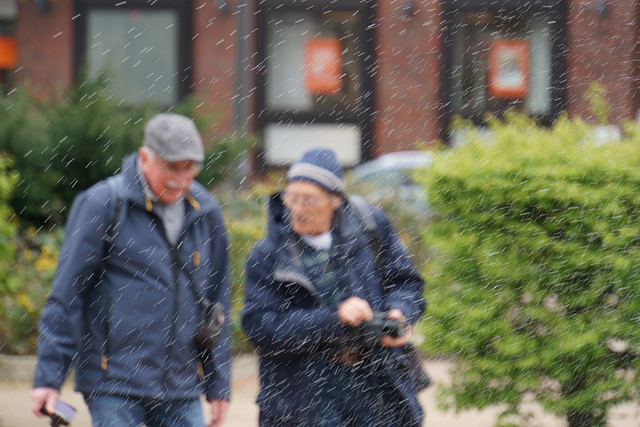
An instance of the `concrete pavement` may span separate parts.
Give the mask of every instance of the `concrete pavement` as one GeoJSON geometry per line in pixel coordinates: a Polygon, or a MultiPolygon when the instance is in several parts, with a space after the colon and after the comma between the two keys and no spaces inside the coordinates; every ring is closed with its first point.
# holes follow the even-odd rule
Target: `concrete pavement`
{"type": "MultiPolygon", "coordinates": [[[[30,382],[34,364],[34,358],[23,358],[15,359],[3,357],[0,361],[0,427],[49,426],[46,420],[36,418],[30,411],[30,382]]],[[[225,426],[252,427],[257,426],[258,409],[254,402],[258,389],[256,357],[252,355],[242,355],[234,359],[231,406],[225,426]]],[[[457,414],[440,410],[435,403],[436,387],[431,387],[420,394],[420,399],[426,412],[425,427],[492,427],[496,419],[498,408],[492,408],[482,411],[468,411],[457,414]]],[[[73,427],[91,427],[90,418],[81,396],[73,391],[72,384],[66,383],[61,394],[63,399],[79,410],[73,427]]],[[[640,408],[636,405],[626,405],[617,410],[611,420],[610,427],[640,427],[640,408]]],[[[425,366],[435,384],[446,383],[449,379],[449,374],[452,364],[444,361],[430,360],[425,362],[425,366]]],[[[566,427],[566,422],[542,413],[533,406],[535,417],[526,427],[566,427]]]]}

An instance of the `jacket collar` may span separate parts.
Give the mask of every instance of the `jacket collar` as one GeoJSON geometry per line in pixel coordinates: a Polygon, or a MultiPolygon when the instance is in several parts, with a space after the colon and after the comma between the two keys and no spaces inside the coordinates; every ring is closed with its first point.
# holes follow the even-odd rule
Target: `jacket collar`
{"type": "MultiPolygon", "coordinates": [[[[145,210],[151,211],[153,202],[145,192],[143,187],[147,185],[137,167],[137,153],[134,152],[125,157],[121,168],[121,172],[124,176],[125,180],[125,186],[124,193],[125,197],[132,205],[136,205],[145,210]]],[[[200,184],[194,180],[191,184],[184,198],[187,203],[187,215],[185,221],[185,228],[189,226],[199,218],[204,216],[218,206],[209,192],[200,184]]]]}
{"type": "MultiPolygon", "coordinates": [[[[289,283],[294,283],[309,291],[312,295],[317,295],[317,290],[311,281],[304,272],[295,247],[295,242],[301,238],[292,231],[290,224],[288,211],[281,201],[280,193],[274,193],[268,203],[267,213],[268,231],[268,238],[273,240],[277,247],[277,260],[274,269],[274,279],[280,282],[289,283]]],[[[358,249],[367,245],[360,220],[355,211],[346,199],[338,209],[334,217],[334,230],[339,247],[337,257],[350,258],[351,254],[358,249]]],[[[339,262],[338,266],[344,264],[339,262]]],[[[345,285],[350,286],[346,281],[345,285]]]]}
{"type": "MultiPolygon", "coordinates": [[[[348,253],[366,244],[363,234],[361,222],[354,208],[351,206],[347,198],[341,205],[336,212],[333,220],[334,226],[334,235],[338,237],[339,244],[344,245],[343,250],[348,253]]],[[[297,237],[291,228],[289,216],[289,212],[283,204],[281,198],[281,193],[279,192],[272,195],[268,202],[267,212],[268,234],[269,238],[277,242],[279,247],[287,245],[297,237]]]]}

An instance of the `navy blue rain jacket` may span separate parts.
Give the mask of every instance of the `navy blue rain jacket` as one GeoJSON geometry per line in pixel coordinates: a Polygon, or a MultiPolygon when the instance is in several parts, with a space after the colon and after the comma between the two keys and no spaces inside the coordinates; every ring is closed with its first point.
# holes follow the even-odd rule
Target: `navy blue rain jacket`
{"type": "Polygon", "coordinates": [[[230,399],[230,339],[228,326],[224,329],[222,337],[203,361],[204,382],[199,379],[194,336],[200,310],[184,269],[190,272],[198,288],[212,300],[223,302],[228,325],[229,305],[229,284],[227,242],[219,205],[203,186],[194,181],[185,197],[186,218],[177,246],[183,269],[172,259],[161,219],[151,211],[138,177],[135,154],[123,162],[123,212],[116,212],[118,225],[113,236],[113,246],[108,250],[104,240],[114,209],[113,192],[106,181],[97,184],[76,196],[65,229],[65,236],[51,293],[42,311],[38,347],[39,358],[33,386],[60,389],[71,365],[75,366],[76,390],[83,393],[98,393],[166,399],[191,399],[203,394],[208,398],[230,399]]]}
{"type": "MultiPolygon", "coordinates": [[[[314,286],[292,257],[290,247],[295,238],[290,226],[287,211],[277,194],[270,199],[268,213],[268,235],[255,246],[247,261],[246,270],[246,297],[242,320],[243,328],[259,352],[260,390],[257,401],[261,412],[270,418],[295,419],[314,398],[315,365],[349,335],[348,327],[340,324],[337,313],[338,303],[322,304],[314,286]]],[[[400,309],[410,323],[416,322],[422,314],[425,304],[422,294],[424,284],[411,262],[391,223],[382,210],[372,209],[372,215],[378,225],[383,262],[382,278],[376,268],[375,258],[353,208],[345,201],[336,213],[340,243],[336,262],[341,287],[345,292],[344,298],[356,296],[368,301],[374,311],[386,311],[393,308],[400,309]]],[[[407,403],[410,410],[411,425],[420,425],[423,414],[418,401],[414,374],[408,367],[408,360],[402,349],[376,347],[378,359],[383,361],[383,373],[407,403]]]]}

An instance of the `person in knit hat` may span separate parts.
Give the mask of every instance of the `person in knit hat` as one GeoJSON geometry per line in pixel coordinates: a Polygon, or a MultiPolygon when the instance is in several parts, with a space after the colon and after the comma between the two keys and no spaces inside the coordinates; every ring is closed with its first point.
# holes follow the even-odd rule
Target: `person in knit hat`
{"type": "Polygon", "coordinates": [[[259,426],[421,426],[422,411],[418,402],[416,372],[408,367],[408,358],[404,349],[411,336],[411,324],[418,320],[424,310],[423,283],[386,215],[382,211],[368,206],[358,207],[346,197],[342,166],[334,152],[323,147],[308,151],[288,169],[285,191],[274,194],[268,203],[268,236],[256,244],[246,263],[246,292],[242,320],[244,330],[257,349],[260,359],[259,426]],[[365,219],[373,219],[377,228],[379,248],[372,245],[363,225],[365,219]],[[394,333],[385,334],[379,326],[385,323],[395,326],[394,333]]]}

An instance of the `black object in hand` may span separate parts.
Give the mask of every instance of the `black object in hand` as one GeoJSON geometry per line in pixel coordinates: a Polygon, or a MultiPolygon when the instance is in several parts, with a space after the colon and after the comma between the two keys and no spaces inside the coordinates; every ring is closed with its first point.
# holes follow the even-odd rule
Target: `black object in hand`
{"type": "Polygon", "coordinates": [[[389,319],[386,312],[375,312],[372,320],[363,323],[355,329],[355,337],[358,344],[366,348],[373,348],[380,340],[385,335],[395,338],[403,336],[406,328],[406,322],[401,321],[394,319],[389,319]]]}
{"type": "Polygon", "coordinates": [[[56,405],[55,411],[51,413],[47,410],[44,403],[41,409],[41,413],[45,414],[51,418],[51,427],[65,426],[69,426],[73,420],[75,416],[76,412],[75,408],[63,401],[58,398],[56,405]]]}

